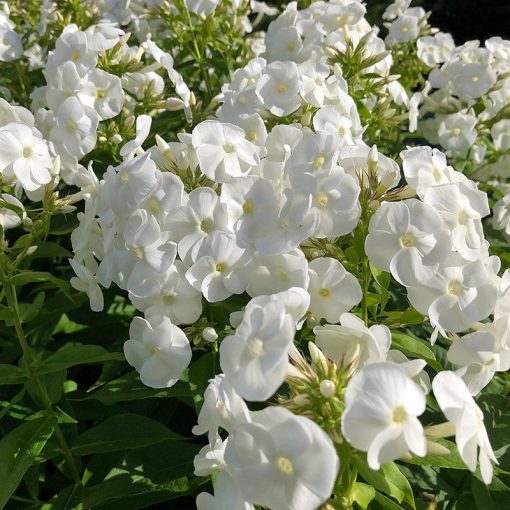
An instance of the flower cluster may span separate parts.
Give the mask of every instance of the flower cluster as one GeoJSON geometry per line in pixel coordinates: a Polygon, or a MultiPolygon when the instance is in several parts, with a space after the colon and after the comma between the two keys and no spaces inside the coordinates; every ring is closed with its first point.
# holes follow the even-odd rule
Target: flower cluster
{"type": "MultiPolygon", "coordinates": [[[[510,150],[507,113],[509,43],[493,37],[483,49],[472,42],[457,48],[450,36],[429,27],[425,11],[398,0],[385,11],[388,33],[385,39],[365,20],[366,7],[357,0],[318,1],[301,10],[292,2],[261,37],[252,36],[249,49],[214,92],[212,71],[203,64],[213,55],[209,46],[192,48],[198,71],[185,80],[188,57],[164,44],[165,21],[184,37],[203,22],[213,29],[213,17],[238,13],[233,32],[247,34],[263,14],[276,14],[262,2],[249,2],[257,20],[248,17],[247,1],[116,2],[103,0],[93,7],[100,19],[83,30],[67,24],[42,64],[45,84],[31,92],[32,111],[0,99],[0,178],[15,194],[1,194],[0,223],[4,230],[28,222],[21,197],[38,202],[69,185],[78,189],[63,202],[81,207],[72,236],[72,287],[87,294],[93,311],[104,310],[103,289],[118,287],[140,314],[133,318],[123,353],[147,387],[168,388],[184,377],[193,357],[218,352],[221,372],[209,381],[193,432],[209,440],[195,458],[195,475],[213,477],[214,494],[202,492],[197,499],[198,509],[254,509],[256,504],[277,510],[312,510],[328,503],[353,507],[358,461],[373,471],[388,463],[450,452],[438,439],[454,436],[460,457],[471,472],[479,465],[483,482],[490,484],[497,461],[487,434],[482,411],[474,399],[499,372],[510,370],[510,269],[500,276],[502,261],[492,253],[482,225],[494,209],[493,226],[510,234],[510,194],[494,202],[466,170],[465,160],[472,159],[487,172],[510,150]],[[409,337],[413,324],[420,324],[421,350],[399,349],[398,335],[409,337]],[[425,145],[403,147],[402,122],[407,132],[422,131],[427,140],[445,151],[425,145]],[[447,370],[423,355],[423,347],[432,355],[437,343],[447,348],[447,370]],[[404,58],[409,58],[414,74],[395,74],[404,58]],[[427,404],[440,424],[424,426],[427,404]],[[161,127],[175,112],[182,117],[166,132],[161,127]],[[138,42],[129,47],[130,34],[122,28],[131,26],[138,42]],[[100,172],[103,154],[110,158],[100,172]]],[[[14,61],[23,55],[23,44],[7,14],[0,13],[0,60],[14,61]]]]}

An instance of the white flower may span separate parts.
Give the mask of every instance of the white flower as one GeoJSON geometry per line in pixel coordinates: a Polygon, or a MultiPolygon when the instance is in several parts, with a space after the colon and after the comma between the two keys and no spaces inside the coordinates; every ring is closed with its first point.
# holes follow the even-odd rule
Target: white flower
{"type": "Polygon", "coordinates": [[[146,319],[135,317],[132,322],[129,330],[130,339],[124,343],[124,353],[129,364],[133,366],[140,374],[140,379],[145,385],[155,388],[162,388],[169,387],[175,384],[189,364],[192,355],[190,345],[185,335],[181,329],[172,324],[168,317],[153,316],[146,319]]]}
{"type": "Polygon", "coordinates": [[[482,63],[472,62],[461,66],[452,81],[454,95],[455,94],[461,98],[476,99],[487,93],[492,86],[497,82],[497,74],[490,68],[488,64],[482,63]]]}
{"type": "Polygon", "coordinates": [[[335,259],[327,257],[321,257],[313,260],[308,264],[309,270],[310,282],[307,290],[311,297],[309,310],[318,319],[324,318],[330,323],[335,323],[339,321],[342,314],[350,309],[361,301],[362,295],[361,288],[356,278],[351,274],[347,272],[340,262],[335,259]]]}
{"type": "Polygon", "coordinates": [[[96,312],[102,311],[104,307],[104,301],[102,292],[92,271],[82,264],[73,259],[69,259],[69,262],[77,277],[71,277],[70,282],[71,286],[77,290],[86,293],[89,298],[91,309],[96,312]]]}
{"type": "Polygon", "coordinates": [[[26,213],[23,204],[15,197],[6,193],[2,193],[0,196],[1,199],[0,204],[0,225],[3,230],[14,228],[18,226],[22,223],[22,219],[26,218],[26,213]],[[19,213],[7,207],[3,207],[1,203],[2,201],[6,203],[6,205],[14,206],[20,209],[19,213]]]}
{"type": "Polygon", "coordinates": [[[94,148],[97,140],[96,130],[99,122],[99,117],[94,109],[81,103],[76,97],[72,96],[67,98],[61,106],[56,114],[56,125],[51,131],[51,139],[57,146],[57,148],[63,150],[73,157],[80,158],[94,148]]]}
{"type": "Polygon", "coordinates": [[[352,353],[356,353],[359,360],[359,366],[385,360],[391,343],[391,335],[389,329],[383,325],[374,325],[369,328],[367,328],[362,320],[356,316],[350,313],[343,313],[340,317],[340,325],[335,325],[327,324],[323,326],[316,326],[313,331],[316,336],[315,343],[328,358],[341,365],[344,358],[349,358],[352,353]]]}
{"type": "Polygon", "coordinates": [[[250,413],[244,401],[235,391],[225,374],[219,374],[213,379],[209,380],[209,384],[204,394],[204,401],[199,414],[197,425],[193,427],[192,432],[196,435],[201,435],[209,432],[209,437],[215,437],[219,427],[230,433],[243,423],[250,420],[250,413]]]}
{"type": "Polygon", "coordinates": [[[455,155],[464,156],[471,145],[475,142],[477,135],[476,126],[477,118],[473,115],[460,112],[445,116],[440,122],[438,129],[439,143],[446,149],[452,151],[455,155]]]}
{"type": "Polygon", "coordinates": [[[214,12],[215,9],[220,2],[220,0],[185,0],[185,4],[188,9],[192,12],[200,16],[207,16],[214,12]]]}
{"type": "Polygon", "coordinates": [[[235,293],[242,293],[246,288],[248,281],[248,275],[242,275],[237,271],[236,264],[245,251],[237,245],[233,236],[222,231],[214,231],[201,245],[196,256],[196,262],[186,271],[186,278],[195,289],[200,290],[209,303],[222,301],[235,293]]]}
{"type": "Polygon", "coordinates": [[[272,396],[283,382],[287,373],[288,365],[288,352],[293,342],[295,331],[295,323],[291,316],[287,314],[283,303],[275,302],[269,307],[260,305],[252,301],[247,305],[241,324],[237,327],[234,335],[229,335],[220,344],[220,364],[223,371],[235,390],[246,400],[263,401],[272,396]]]}
{"type": "Polygon", "coordinates": [[[510,236],[510,193],[507,194],[501,199],[497,201],[493,208],[492,224],[495,229],[504,231],[506,235],[510,236]]]}
{"type": "Polygon", "coordinates": [[[405,43],[414,40],[418,37],[420,31],[418,21],[420,20],[414,16],[410,16],[406,14],[402,14],[397,19],[393,21],[389,27],[389,35],[392,42],[405,43]]]}
{"type": "Polygon", "coordinates": [[[481,250],[484,245],[485,241],[481,219],[490,213],[487,195],[474,186],[461,182],[446,184],[429,188],[424,194],[424,202],[434,208],[444,220],[450,229],[453,247],[467,260],[474,260],[479,259],[481,250]]]}
{"type": "Polygon", "coordinates": [[[418,38],[417,43],[417,56],[430,67],[433,67],[450,59],[455,46],[452,36],[448,33],[439,32],[431,36],[427,36],[418,38]]]}
{"type": "Polygon", "coordinates": [[[256,91],[264,105],[272,114],[280,117],[288,115],[296,110],[301,104],[301,98],[299,97],[300,83],[298,68],[294,62],[288,61],[276,61],[265,67],[261,77],[257,84],[256,91]]]}
{"type": "Polygon", "coordinates": [[[167,272],[174,262],[177,252],[177,245],[167,240],[167,233],[161,231],[157,221],[153,216],[149,216],[145,210],[136,210],[129,218],[124,227],[124,238],[123,243],[101,262],[98,271],[98,277],[101,284],[108,285],[111,279],[122,288],[127,290],[136,297],[143,298],[149,297],[160,292],[167,276],[167,272]]]}
{"type": "Polygon", "coordinates": [[[208,177],[217,182],[227,182],[233,177],[239,177],[247,174],[251,167],[259,164],[258,148],[246,139],[246,132],[239,127],[232,124],[211,120],[207,120],[197,125],[192,131],[192,143],[195,148],[201,171],[208,177]]]}
{"type": "Polygon", "coordinates": [[[52,180],[50,172],[53,164],[49,152],[47,144],[38,130],[24,124],[16,123],[8,123],[0,128],[0,174],[6,177],[8,181],[15,179],[21,184],[26,191],[35,191],[52,180]]]}
{"type": "Polygon", "coordinates": [[[463,259],[456,254],[452,254],[438,269],[432,277],[427,281],[408,287],[408,297],[412,305],[421,313],[429,316],[431,324],[447,331],[457,332],[465,330],[476,322],[484,319],[493,312],[497,294],[497,290],[490,278],[486,269],[480,260],[470,262],[463,259]]]}
{"type": "Polygon", "coordinates": [[[253,260],[250,264],[250,281],[246,290],[251,297],[262,295],[274,294],[278,292],[284,291],[292,287],[297,287],[306,288],[308,283],[308,264],[302,250],[296,249],[289,252],[272,256],[256,254],[253,260]]]}
{"type": "Polygon", "coordinates": [[[448,361],[462,367],[456,371],[456,375],[462,378],[472,395],[476,395],[491,381],[494,376],[496,371],[506,371],[510,369],[510,346],[503,346],[496,336],[497,332],[494,327],[486,330],[476,331],[462,337],[454,342],[451,346],[448,352],[448,361]]]}
{"type": "Polygon", "coordinates": [[[253,414],[250,422],[242,424],[229,439],[225,452],[225,459],[246,501],[276,510],[314,510],[331,497],[339,466],[339,461],[332,441],[320,427],[308,418],[293,415],[290,411],[279,407],[269,407],[253,414]]]}
{"type": "Polygon", "coordinates": [[[185,276],[186,271],[189,267],[180,261],[176,260],[171,270],[167,271],[167,277],[159,292],[146,298],[138,298],[131,294],[129,296],[132,303],[139,310],[144,312],[146,316],[155,315],[164,315],[169,317],[174,324],[192,324],[198,320],[202,312],[202,294],[191,286],[185,276]]]}
{"type": "Polygon", "coordinates": [[[197,253],[204,242],[215,232],[221,231],[229,233],[227,209],[226,205],[222,203],[216,193],[211,188],[205,187],[196,188],[190,192],[186,205],[174,208],[168,218],[166,225],[171,234],[171,238],[178,243],[178,249],[180,258],[190,263],[197,261],[197,253]]]}
{"type": "Polygon", "coordinates": [[[369,226],[369,232],[365,244],[365,249],[371,263],[380,269],[391,272],[394,278],[402,284],[407,286],[426,281],[433,275],[438,264],[446,259],[451,250],[450,232],[444,221],[434,208],[415,199],[411,199],[398,202],[384,202],[371,218],[369,226]]]}
{"type": "Polygon", "coordinates": [[[482,478],[487,485],[491,482],[493,474],[493,463],[497,463],[495,456],[489,441],[484,423],[483,413],[475,402],[464,382],[451,371],[441,371],[434,379],[432,383],[434,395],[440,407],[447,419],[455,425],[456,431],[456,442],[461,457],[471,471],[475,472],[478,456],[482,478]]]}
{"type": "Polygon", "coordinates": [[[136,134],[135,139],[130,141],[123,146],[120,151],[120,155],[126,160],[132,159],[135,154],[143,153],[141,146],[148,136],[150,132],[150,128],[152,123],[152,118],[147,115],[139,115],[136,120],[136,134]]]}
{"type": "Polygon", "coordinates": [[[358,450],[366,451],[368,464],[373,469],[379,469],[381,464],[387,463],[404,455],[410,451],[415,454],[422,457],[426,454],[426,441],[423,428],[418,418],[426,409],[425,392],[405,374],[404,370],[394,363],[375,363],[367,366],[353,376],[346,389],[345,398],[346,408],[342,416],[342,433],[349,443],[358,450]]]}
{"type": "Polygon", "coordinates": [[[417,194],[422,200],[426,191],[431,187],[454,182],[467,182],[467,178],[461,173],[455,171],[452,167],[448,165],[445,155],[437,149],[433,149],[427,146],[419,146],[405,150],[400,153],[403,163],[403,169],[405,177],[409,185],[416,190],[417,194]]]}
{"type": "Polygon", "coordinates": [[[122,109],[124,98],[120,79],[116,76],[99,69],[95,69],[87,76],[91,83],[95,87],[93,100],[94,98],[93,106],[102,119],[109,119],[119,114],[122,109]]]}
{"type": "Polygon", "coordinates": [[[352,232],[357,225],[361,212],[361,207],[358,200],[360,188],[356,180],[339,166],[334,166],[326,177],[318,172],[313,174],[306,173],[296,176],[293,183],[293,189],[296,195],[300,194],[304,197],[312,194],[311,212],[315,214],[318,222],[312,237],[322,238],[327,237],[337,237],[352,232]]]}

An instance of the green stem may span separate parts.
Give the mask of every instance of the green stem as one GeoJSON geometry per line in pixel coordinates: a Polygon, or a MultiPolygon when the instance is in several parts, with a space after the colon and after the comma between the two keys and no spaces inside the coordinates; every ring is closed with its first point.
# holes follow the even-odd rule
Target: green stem
{"type": "MultiPolygon", "coordinates": [[[[21,347],[24,356],[27,362],[29,375],[34,384],[39,399],[46,411],[50,414],[54,414],[51,401],[41,380],[34,368],[34,358],[24,333],[19,311],[19,305],[14,287],[10,283],[1,263],[0,264],[0,278],[4,288],[7,303],[13,313],[13,322],[17,337],[21,347]]],[[[81,484],[81,480],[79,471],[70,448],[63,434],[59,424],[57,422],[54,429],[57,439],[71,471],[73,478],[77,484],[81,484]]]]}

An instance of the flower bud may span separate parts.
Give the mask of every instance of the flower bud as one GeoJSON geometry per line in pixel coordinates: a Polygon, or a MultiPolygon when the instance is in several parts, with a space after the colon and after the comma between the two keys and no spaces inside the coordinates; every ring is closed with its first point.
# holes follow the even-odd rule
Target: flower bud
{"type": "Polygon", "coordinates": [[[167,98],[165,102],[165,108],[169,111],[178,111],[183,109],[184,108],[184,104],[182,100],[178,98],[167,98]]]}
{"type": "Polygon", "coordinates": [[[202,333],[202,337],[205,341],[210,342],[214,342],[218,339],[218,335],[214,328],[212,327],[207,327],[203,329],[202,333]]]}
{"type": "Polygon", "coordinates": [[[322,381],[321,380],[320,387],[319,385],[321,395],[326,398],[330,398],[334,396],[336,392],[336,387],[333,381],[327,379],[322,381]]]}
{"type": "Polygon", "coordinates": [[[111,137],[111,141],[116,144],[120,144],[123,140],[122,136],[120,134],[116,133],[111,137]]]}

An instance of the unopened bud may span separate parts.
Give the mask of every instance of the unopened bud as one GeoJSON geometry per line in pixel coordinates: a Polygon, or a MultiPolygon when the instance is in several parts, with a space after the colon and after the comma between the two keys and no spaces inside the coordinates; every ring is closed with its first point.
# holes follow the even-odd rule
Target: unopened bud
{"type": "Polygon", "coordinates": [[[427,440],[426,447],[427,455],[448,455],[452,452],[446,447],[436,442],[428,441],[427,440]]]}
{"type": "Polygon", "coordinates": [[[189,99],[190,106],[195,106],[196,104],[196,97],[193,91],[191,91],[190,96],[190,101],[189,99]]]}
{"type": "Polygon", "coordinates": [[[36,245],[31,245],[27,250],[27,255],[32,255],[38,248],[38,246],[36,245]]]}
{"type": "Polygon", "coordinates": [[[120,134],[116,133],[111,137],[111,141],[116,144],[120,144],[123,140],[122,136],[120,134]]]}
{"type": "Polygon", "coordinates": [[[293,399],[294,404],[295,404],[299,406],[304,406],[309,405],[310,401],[309,397],[307,395],[303,394],[297,394],[293,399]]]}
{"type": "Polygon", "coordinates": [[[31,218],[27,217],[24,218],[23,219],[23,225],[26,227],[30,227],[34,224],[31,218]]]}
{"type": "Polygon", "coordinates": [[[334,396],[336,393],[336,387],[334,383],[330,380],[326,379],[326,380],[321,381],[320,386],[319,385],[321,395],[326,398],[330,398],[334,396]]]}
{"type": "Polygon", "coordinates": [[[102,135],[98,137],[98,142],[101,143],[105,143],[107,142],[107,138],[103,135],[102,135]]]}
{"type": "Polygon", "coordinates": [[[320,349],[313,343],[309,341],[308,346],[312,361],[316,368],[322,368],[325,373],[328,369],[328,364],[326,358],[320,349]]]}
{"type": "Polygon", "coordinates": [[[311,121],[311,113],[310,111],[306,111],[301,118],[301,124],[304,126],[309,126],[309,125],[311,121]]]}
{"type": "Polygon", "coordinates": [[[214,328],[212,327],[206,327],[202,332],[202,337],[205,341],[210,342],[214,342],[218,339],[218,335],[214,328]]]}
{"type": "Polygon", "coordinates": [[[165,108],[169,111],[179,111],[183,109],[184,108],[184,104],[182,100],[178,98],[167,98],[165,102],[165,108]]]}
{"type": "Polygon", "coordinates": [[[125,118],[124,124],[126,128],[129,128],[134,124],[135,120],[136,120],[134,115],[131,115],[125,118]]]}
{"type": "Polygon", "coordinates": [[[444,422],[444,423],[427,427],[424,429],[425,435],[429,438],[438,438],[449,437],[455,435],[456,431],[455,423],[449,422],[444,422]]]}

